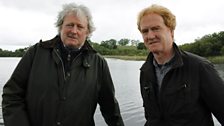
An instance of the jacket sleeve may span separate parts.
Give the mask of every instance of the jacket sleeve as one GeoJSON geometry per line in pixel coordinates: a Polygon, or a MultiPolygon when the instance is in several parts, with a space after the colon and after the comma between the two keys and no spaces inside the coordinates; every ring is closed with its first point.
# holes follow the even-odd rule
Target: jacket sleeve
{"type": "Polygon", "coordinates": [[[33,47],[30,47],[30,48],[26,53],[21,59],[10,78],[6,83],[3,88],[2,101],[2,108],[4,124],[6,126],[30,126],[29,122],[29,118],[27,114],[26,102],[25,97],[26,97],[26,93],[27,83],[29,75],[29,72],[31,68],[32,60],[32,56],[34,52],[34,51],[33,47]]]}
{"type": "Polygon", "coordinates": [[[211,111],[212,113],[223,126],[224,124],[224,99],[223,101],[224,95],[224,82],[217,72],[212,64],[208,63],[203,63],[200,68],[201,84],[202,90],[201,94],[205,102],[211,111]]]}
{"type": "Polygon", "coordinates": [[[105,120],[108,125],[109,126],[124,126],[124,125],[120,112],[119,105],[115,97],[114,85],[113,84],[109,69],[106,61],[103,59],[102,67],[101,78],[100,76],[101,82],[99,91],[98,104],[99,102],[101,112],[105,120]]]}

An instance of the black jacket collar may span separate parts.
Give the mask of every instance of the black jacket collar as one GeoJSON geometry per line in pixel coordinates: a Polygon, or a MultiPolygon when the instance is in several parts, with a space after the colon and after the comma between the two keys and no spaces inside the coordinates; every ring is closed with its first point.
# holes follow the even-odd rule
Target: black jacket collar
{"type": "MultiPolygon", "coordinates": [[[[175,57],[174,55],[175,60],[173,66],[173,68],[179,67],[183,65],[182,55],[181,57],[182,53],[181,51],[175,43],[173,43],[174,53],[175,51],[175,57]]],[[[140,69],[141,71],[150,70],[148,69],[153,69],[153,57],[154,57],[152,53],[150,52],[147,58],[145,63],[144,63],[140,69]]]]}

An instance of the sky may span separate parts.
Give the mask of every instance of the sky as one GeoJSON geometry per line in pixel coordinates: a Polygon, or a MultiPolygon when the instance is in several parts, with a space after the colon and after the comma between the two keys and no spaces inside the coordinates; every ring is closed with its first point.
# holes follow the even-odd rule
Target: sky
{"type": "Polygon", "coordinates": [[[178,45],[194,42],[195,39],[199,39],[205,35],[224,31],[224,18],[223,14],[224,10],[224,0],[0,0],[0,14],[1,18],[0,23],[0,48],[4,50],[13,50],[30,46],[36,43],[41,39],[44,40],[48,40],[57,35],[57,30],[54,24],[56,20],[58,13],[62,8],[62,5],[67,3],[74,2],[87,6],[91,11],[96,29],[93,33],[91,39],[94,42],[100,42],[105,40],[114,39],[118,41],[121,39],[126,38],[133,40],[139,40],[143,42],[142,36],[141,35],[137,28],[137,15],[142,9],[154,4],[158,4],[166,7],[171,10],[174,15],[176,15],[177,24],[174,37],[175,41],[178,45]]]}

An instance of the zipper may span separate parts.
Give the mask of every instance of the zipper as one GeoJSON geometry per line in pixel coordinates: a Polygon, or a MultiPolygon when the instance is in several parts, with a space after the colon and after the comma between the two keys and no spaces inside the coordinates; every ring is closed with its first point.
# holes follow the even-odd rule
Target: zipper
{"type": "Polygon", "coordinates": [[[64,80],[66,80],[65,72],[64,68],[64,64],[61,58],[56,50],[59,50],[58,49],[54,50],[54,51],[58,57],[62,64],[63,76],[64,74],[63,78],[64,76],[64,80]]]}
{"type": "Polygon", "coordinates": [[[179,90],[183,88],[185,89],[189,86],[186,84],[185,84],[181,86],[177,89],[179,90]]]}
{"type": "MultiPolygon", "coordinates": [[[[54,51],[58,57],[60,61],[61,61],[63,66],[62,66],[64,78],[65,81],[66,79],[66,75],[64,74],[66,74],[64,69],[64,65],[63,61],[58,53],[57,49],[58,50],[57,48],[55,51],[54,49],[54,51]]],[[[73,64],[73,62],[83,53],[81,52],[72,60],[71,64],[73,64]]],[[[71,66],[70,65],[70,67],[71,67],[71,66]]]]}

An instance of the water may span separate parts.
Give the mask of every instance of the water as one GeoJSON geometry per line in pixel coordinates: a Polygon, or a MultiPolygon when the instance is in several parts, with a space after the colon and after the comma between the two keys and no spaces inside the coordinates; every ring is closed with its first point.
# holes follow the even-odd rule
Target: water
{"type": "MultiPolygon", "coordinates": [[[[120,106],[122,116],[124,120],[124,122],[126,126],[143,126],[145,122],[144,113],[142,105],[142,101],[140,93],[139,78],[139,69],[144,61],[127,61],[115,59],[107,59],[108,63],[115,87],[115,93],[120,106]]],[[[0,92],[2,92],[2,88],[5,83],[9,78],[20,59],[21,58],[0,58],[0,92]]],[[[96,126],[107,126],[104,121],[98,108],[97,109],[94,117],[95,119],[96,126]]],[[[215,65],[215,66],[223,79],[224,77],[224,64],[220,64],[222,65],[215,65]]],[[[216,120],[215,122],[215,126],[221,126],[216,120]]],[[[0,122],[3,122],[1,112],[0,113],[0,122]]],[[[0,97],[0,101],[2,101],[2,97],[0,97]]]]}
{"type": "MultiPolygon", "coordinates": [[[[144,113],[142,105],[142,101],[140,92],[139,77],[139,69],[144,61],[127,61],[115,59],[107,59],[110,69],[113,81],[115,85],[116,96],[120,106],[122,116],[126,125],[129,126],[143,126],[145,122],[144,115],[144,113]]],[[[96,112],[95,118],[96,122],[96,126],[106,126],[106,125],[98,109],[96,112]]]]}

